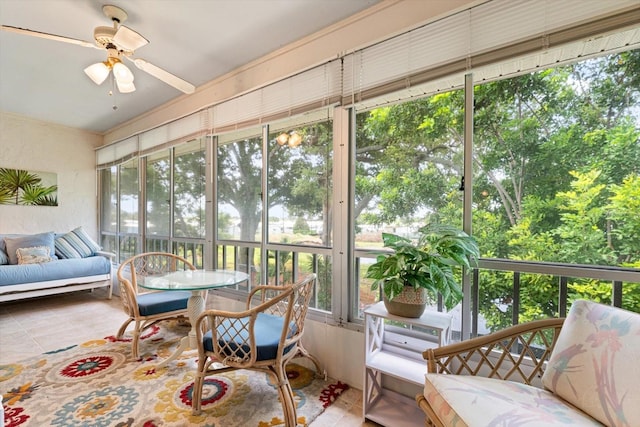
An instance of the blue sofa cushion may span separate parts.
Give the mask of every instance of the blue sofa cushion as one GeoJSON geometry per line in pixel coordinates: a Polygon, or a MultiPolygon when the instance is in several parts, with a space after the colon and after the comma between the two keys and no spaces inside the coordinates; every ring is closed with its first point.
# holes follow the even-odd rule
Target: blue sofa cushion
{"type": "Polygon", "coordinates": [[[84,258],[93,255],[102,248],[90,237],[82,227],[78,227],[70,232],[55,238],[55,254],[60,258],[84,258]]]}
{"type": "Polygon", "coordinates": [[[139,311],[141,315],[146,316],[173,311],[177,310],[186,309],[188,300],[192,293],[188,291],[161,291],[159,292],[152,292],[138,295],[137,299],[139,311]]]}
{"type": "Polygon", "coordinates": [[[5,252],[5,251],[0,249],[0,265],[4,265],[9,263],[9,261],[8,257],[5,252]]]}
{"type": "MultiPolygon", "coordinates": [[[[263,313],[259,313],[254,326],[254,332],[256,343],[257,356],[256,360],[261,361],[275,359],[277,355],[278,345],[282,332],[284,321],[284,317],[263,313]]],[[[230,320],[224,320],[218,328],[219,340],[219,344],[224,347],[229,347],[228,355],[232,355],[231,353],[241,346],[244,353],[248,354],[250,350],[249,346],[242,342],[248,341],[248,326],[249,318],[241,319],[243,328],[235,339],[226,331],[229,327],[230,320]]],[[[210,331],[203,336],[203,346],[208,351],[213,351],[212,336],[210,331]]],[[[289,351],[290,347],[285,350],[285,353],[289,351]]]]}
{"type": "Polygon", "coordinates": [[[25,235],[18,237],[5,237],[4,240],[5,245],[10,264],[18,264],[17,249],[22,248],[26,248],[42,246],[48,246],[50,249],[50,254],[52,257],[55,252],[54,239],[54,232],[48,232],[46,233],[42,233],[30,235],[25,235]]]}
{"type": "Polygon", "coordinates": [[[38,264],[8,265],[0,266],[0,286],[17,284],[38,282],[106,274],[111,273],[111,264],[109,260],[102,256],[95,256],[82,259],[61,259],[50,262],[38,264]]]}

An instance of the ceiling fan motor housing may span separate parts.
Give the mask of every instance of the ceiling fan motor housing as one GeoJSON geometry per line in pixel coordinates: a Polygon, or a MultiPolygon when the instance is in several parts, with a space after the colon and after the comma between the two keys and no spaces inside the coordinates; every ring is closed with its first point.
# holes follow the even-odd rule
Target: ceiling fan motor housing
{"type": "Polygon", "coordinates": [[[110,44],[113,44],[113,38],[117,30],[114,27],[100,26],[94,29],[94,38],[97,44],[105,48],[110,44]]]}

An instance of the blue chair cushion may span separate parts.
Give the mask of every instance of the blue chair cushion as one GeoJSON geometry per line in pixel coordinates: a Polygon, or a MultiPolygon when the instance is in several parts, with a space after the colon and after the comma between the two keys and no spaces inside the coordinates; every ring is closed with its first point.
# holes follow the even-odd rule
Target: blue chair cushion
{"type": "Polygon", "coordinates": [[[162,291],[158,292],[154,292],[138,295],[137,299],[139,311],[141,315],[146,316],[168,312],[187,308],[187,302],[192,293],[188,291],[162,291]]]}
{"type": "MultiPolygon", "coordinates": [[[[254,324],[254,330],[257,354],[256,360],[259,361],[275,359],[277,355],[278,345],[282,332],[284,318],[279,316],[263,313],[259,313],[254,324]]],[[[242,351],[248,354],[250,350],[249,346],[245,344],[235,342],[240,341],[248,340],[248,326],[249,318],[244,318],[239,320],[241,321],[243,328],[234,341],[232,336],[226,331],[230,324],[230,320],[224,320],[220,326],[218,326],[219,344],[224,347],[229,346],[229,355],[241,345],[242,351]]],[[[212,338],[211,330],[204,335],[203,340],[204,348],[208,351],[213,351],[212,338]]],[[[285,354],[290,350],[292,345],[285,350],[285,354]]]]}

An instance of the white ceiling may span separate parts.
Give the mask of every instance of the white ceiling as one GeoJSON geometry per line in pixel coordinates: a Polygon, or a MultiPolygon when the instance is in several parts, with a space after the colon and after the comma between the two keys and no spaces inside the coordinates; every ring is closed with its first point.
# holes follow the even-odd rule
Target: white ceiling
{"type": "MultiPolygon", "coordinates": [[[[93,42],[93,29],[98,26],[111,26],[110,20],[102,11],[103,4],[112,4],[122,8],[128,13],[128,19],[124,24],[147,38],[150,43],[136,51],[135,57],[144,59],[188,81],[197,87],[266,54],[370,7],[381,0],[0,0],[0,22],[4,24],[93,42]]],[[[106,59],[106,52],[70,44],[8,32],[0,30],[0,109],[67,126],[101,133],[183,94],[126,62],[135,75],[136,91],[130,94],[115,93],[109,97],[110,79],[98,87],[82,72],[87,66],[106,59]],[[113,110],[114,100],[118,108],[113,110]]]]}

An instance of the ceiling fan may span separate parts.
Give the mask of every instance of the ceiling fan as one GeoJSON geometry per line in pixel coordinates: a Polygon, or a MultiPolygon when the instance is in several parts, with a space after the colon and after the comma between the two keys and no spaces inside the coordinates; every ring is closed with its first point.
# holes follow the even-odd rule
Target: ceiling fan
{"type": "Polygon", "coordinates": [[[85,68],[85,73],[98,85],[102,84],[107,78],[111,72],[118,88],[121,93],[127,93],[135,91],[134,76],[130,69],[122,62],[123,57],[133,63],[136,67],[169,85],[189,95],[195,91],[194,85],[140,58],[133,58],[134,51],[148,44],[148,40],[135,31],[121,24],[127,19],[128,15],[123,9],[112,5],[104,5],[102,9],[105,15],[111,19],[114,27],[100,26],[94,29],[94,43],[86,41],[2,24],[2,30],[88,47],[107,51],[107,61],[96,63],[85,68]]]}

